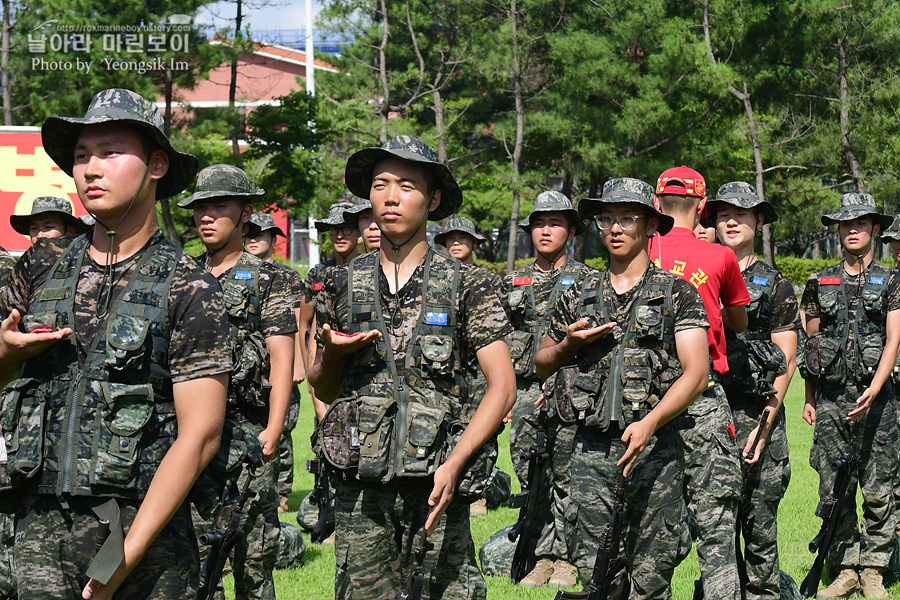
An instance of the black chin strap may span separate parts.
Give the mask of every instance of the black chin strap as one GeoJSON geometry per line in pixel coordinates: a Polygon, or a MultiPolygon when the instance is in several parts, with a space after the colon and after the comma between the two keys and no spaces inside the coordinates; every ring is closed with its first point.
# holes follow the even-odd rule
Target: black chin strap
{"type": "Polygon", "coordinates": [[[414,239],[423,226],[427,223],[428,217],[427,211],[425,216],[411,235],[406,240],[397,245],[382,229],[381,235],[390,243],[392,251],[392,262],[394,266],[394,273],[395,285],[393,294],[394,304],[391,313],[391,323],[393,328],[399,327],[398,318],[400,316],[399,273],[398,253],[400,249],[414,239]]]}
{"type": "Polygon", "coordinates": [[[107,241],[107,246],[105,262],[98,295],[98,302],[95,314],[100,315],[108,313],[114,286],[114,267],[113,263],[115,239],[117,233],[117,229],[128,215],[132,209],[136,200],[141,192],[145,183],[150,166],[150,160],[148,159],[140,185],[131,200],[128,207],[123,215],[119,220],[114,227],[110,228],[95,215],[92,215],[98,223],[106,229],[107,241]]]}

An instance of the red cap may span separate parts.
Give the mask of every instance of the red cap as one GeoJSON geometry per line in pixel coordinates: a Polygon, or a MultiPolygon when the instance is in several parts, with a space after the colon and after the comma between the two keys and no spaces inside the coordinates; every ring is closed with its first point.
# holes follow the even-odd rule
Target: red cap
{"type": "Polygon", "coordinates": [[[698,197],[702,199],[706,197],[706,185],[703,176],[698,172],[688,167],[683,166],[668,169],[661,174],[658,179],[656,189],[656,194],[672,194],[698,197]]]}

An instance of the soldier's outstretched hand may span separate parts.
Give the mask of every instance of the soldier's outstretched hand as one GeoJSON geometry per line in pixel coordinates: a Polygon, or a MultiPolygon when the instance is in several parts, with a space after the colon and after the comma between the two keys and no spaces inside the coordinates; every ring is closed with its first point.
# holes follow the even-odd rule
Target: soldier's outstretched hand
{"type": "Polygon", "coordinates": [[[609,322],[592,327],[589,327],[590,323],[588,318],[583,318],[569,325],[566,332],[567,341],[575,348],[580,348],[588,345],[600,339],[609,333],[616,324],[615,322],[609,322]]]}
{"type": "Polygon", "coordinates": [[[74,332],[69,327],[54,331],[45,331],[41,328],[32,333],[22,333],[19,329],[21,316],[18,310],[12,309],[10,315],[0,323],[0,356],[6,361],[17,362],[21,363],[38,355],[57,342],[70,336],[74,332]]]}
{"type": "Polygon", "coordinates": [[[644,450],[655,432],[654,427],[644,419],[628,426],[623,433],[621,439],[623,446],[627,446],[625,452],[616,465],[623,468],[624,477],[628,477],[637,459],[644,450]]]}
{"type": "Polygon", "coordinates": [[[328,353],[334,353],[340,356],[348,356],[354,354],[368,344],[381,337],[380,331],[375,330],[354,334],[347,334],[332,330],[329,324],[325,324],[322,328],[322,336],[324,344],[324,350],[328,353]]]}

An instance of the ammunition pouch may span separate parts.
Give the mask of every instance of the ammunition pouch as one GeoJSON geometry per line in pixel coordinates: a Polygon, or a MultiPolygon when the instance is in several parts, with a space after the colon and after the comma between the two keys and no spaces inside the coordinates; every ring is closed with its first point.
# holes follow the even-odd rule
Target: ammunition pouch
{"type": "Polygon", "coordinates": [[[39,380],[31,378],[20,378],[9,383],[0,396],[0,433],[5,450],[3,459],[0,463],[0,512],[12,512],[16,499],[15,491],[21,488],[28,481],[35,477],[40,468],[43,457],[43,440],[45,423],[44,398],[39,380]]]}
{"type": "Polygon", "coordinates": [[[535,350],[535,342],[533,333],[524,331],[515,330],[509,336],[509,350],[516,375],[527,378],[531,378],[535,376],[535,366],[534,362],[535,350]]]}
{"type": "MultiPolygon", "coordinates": [[[[786,358],[782,350],[773,342],[762,340],[734,340],[745,349],[745,359],[742,363],[742,371],[734,373],[734,376],[727,378],[727,384],[722,383],[727,393],[764,398],[777,393],[774,384],[775,379],[786,371],[787,367],[786,358]]],[[[729,376],[733,369],[729,358],[729,376]]],[[[733,340],[728,339],[728,345],[730,350],[733,340]]]]}

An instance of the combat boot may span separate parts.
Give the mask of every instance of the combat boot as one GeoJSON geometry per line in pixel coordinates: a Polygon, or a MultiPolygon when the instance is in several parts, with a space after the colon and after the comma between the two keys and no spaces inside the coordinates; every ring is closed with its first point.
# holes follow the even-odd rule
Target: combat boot
{"type": "Polygon", "coordinates": [[[536,561],[535,567],[520,581],[520,585],[527,587],[534,587],[546,585],[553,573],[554,567],[554,561],[548,558],[542,558],[536,561]]]}
{"type": "Polygon", "coordinates": [[[860,580],[862,591],[862,595],[868,598],[884,599],[890,598],[883,584],[881,569],[875,568],[865,568],[860,575],[860,580]]]}
{"type": "Polygon", "coordinates": [[[859,578],[857,572],[853,569],[847,568],[843,568],[837,577],[830,586],[820,591],[816,596],[816,600],[828,600],[849,598],[853,596],[856,592],[860,591],[859,578]]]}
{"type": "Polygon", "coordinates": [[[561,558],[555,562],[553,574],[550,578],[548,582],[549,587],[553,588],[568,587],[576,586],[577,581],[577,568],[561,558]]]}

